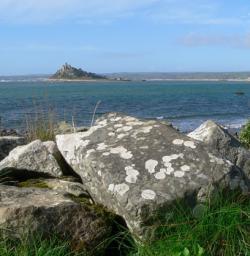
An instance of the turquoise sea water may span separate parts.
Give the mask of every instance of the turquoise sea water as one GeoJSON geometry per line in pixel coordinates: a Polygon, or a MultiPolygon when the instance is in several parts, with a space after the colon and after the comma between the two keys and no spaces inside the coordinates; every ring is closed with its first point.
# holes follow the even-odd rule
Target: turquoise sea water
{"type": "Polygon", "coordinates": [[[31,82],[19,82],[11,81],[9,82],[0,82],[0,115],[4,126],[14,128],[20,128],[25,126],[25,120],[27,115],[31,115],[42,107],[48,108],[52,108],[57,114],[58,119],[71,121],[73,115],[77,125],[89,125],[95,105],[98,101],[102,101],[97,110],[97,115],[112,111],[123,112],[135,116],[145,118],[155,118],[168,120],[183,131],[189,131],[195,128],[207,119],[212,119],[230,127],[237,128],[245,122],[250,116],[250,83],[238,82],[149,82],[72,82],[64,83],[35,81],[31,82]],[[240,91],[245,95],[236,95],[235,93],[240,91]]]}

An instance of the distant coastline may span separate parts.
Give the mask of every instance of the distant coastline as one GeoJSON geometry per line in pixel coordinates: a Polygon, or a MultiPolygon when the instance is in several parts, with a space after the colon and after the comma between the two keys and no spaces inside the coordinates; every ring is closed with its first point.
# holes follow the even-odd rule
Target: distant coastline
{"type": "Polygon", "coordinates": [[[48,82],[137,82],[135,81],[142,82],[150,82],[157,81],[161,82],[168,81],[174,81],[193,82],[191,81],[198,82],[224,82],[222,81],[229,82],[246,82],[250,83],[250,79],[209,79],[211,78],[205,79],[207,78],[199,79],[179,78],[172,78],[160,79],[155,78],[142,80],[140,79],[131,80],[125,79],[124,80],[122,79],[119,80],[115,79],[82,79],[56,79],[48,78],[43,80],[43,81],[48,82]]]}

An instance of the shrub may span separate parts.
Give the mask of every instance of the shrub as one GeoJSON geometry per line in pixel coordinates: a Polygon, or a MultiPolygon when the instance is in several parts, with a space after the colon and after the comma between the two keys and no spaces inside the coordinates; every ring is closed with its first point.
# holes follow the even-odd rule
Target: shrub
{"type": "Polygon", "coordinates": [[[250,148],[250,121],[248,121],[246,125],[243,128],[240,133],[240,140],[246,147],[250,148]]]}

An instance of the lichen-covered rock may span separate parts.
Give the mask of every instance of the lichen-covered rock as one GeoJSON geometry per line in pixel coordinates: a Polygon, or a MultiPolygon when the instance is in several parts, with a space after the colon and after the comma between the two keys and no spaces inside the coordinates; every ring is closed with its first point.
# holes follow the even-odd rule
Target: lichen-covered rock
{"type": "Polygon", "coordinates": [[[51,153],[47,147],[48,146],[39,140],[36,140],[27,145],[17,147],[11,151],[7,157],[0,162],[0,172],[6,170],[16,170],[32,172],[46,174],[55,177],[59,177],[63,175],[61,169],[52,153],[51,153]]]}
{"type": "Polygon", "coordinates": [[[10,237],[10,236],[23,237],[28,234],[35,235],[43,235],[44,237],[53,236],[51,237],[58,236],[64,240],[70,241],[72,245],[78,249],[93,249],[107,238],[111,232],[111,226],[107,217],[106,219],[103,211],[96,212],[93,206],[86,204],[80,204],[65,196],[55,191],[41,189],[23,188],[4,186],[0,186],[0,229],[3,235],[10,237]]]}
{"type": "Polygon", "coordinates": [[[0,161],[6,157],[9,153],[12,150],[18,146],[23,145],[26,143],[25,138],[21,137],[11,136],[2,136],[4,137],[0,137],[0,161]]]}
{"type": "Polygon", "coordinates": [[[208,152],[202,144],[180,133],[173,128],[158,121],[142,121],[132,117],[111,113],[98,120],[95,125],[88,132],[65,135],[58,135],[56,139],[59,150],[72,167],[81,177],[84,184],[95,201],[101,203],[124,218],[128,226],[134,234],[144,238],[151,234],[151,225],[155,224],[167,214],[167,209],[177,200],[186,199],[194,204],[196,199],[202,200],[214,189],[219,186],[222,188],[229,187],[235,188],[240,186],[244,189],[248,189],[240,170],[235,170],[231,163],[208,152]]]}
{"type": "Polygon", "coordinates": [[[236,165],[244,171],[246,175],[250,178],[250,151],[243,147],[241,143],[224,128],[216,123],[209,120],[204,123],[194,131],[187,135],[192,138],[205,143],[214,154],[220,155],[224,158],[227,159],[236,165]]]}

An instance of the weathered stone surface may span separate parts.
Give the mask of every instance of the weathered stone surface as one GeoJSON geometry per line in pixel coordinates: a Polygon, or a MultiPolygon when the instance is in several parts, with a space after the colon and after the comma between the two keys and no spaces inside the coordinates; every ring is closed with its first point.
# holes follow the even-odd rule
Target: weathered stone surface
{"type": "Polygon", "coordinates": [[[4,170],[22,170],[32,172],[47,174],[54,177],[59,177],[63,175],[61,170],[55,158],[52,153],[48,149],[48,145],[44,144],[40,140],[36,140],[27,145],[17,147],[11,151],[7,157],[0,162],[0,172],[4,170]]]}
{"type": "Polygon", "coordinates": [[[9,153],[12,150],[18,146],[26,144],[25,143],[25,139],[23,137],[9,136],[2,136],[4,137],[0,137],[0,161],[6,157],[9,153]]]}
{"type": "Polygon", "coordinates": [[[124,218],[132,232],[144,238],[151,233],[151,225],[156,223],[158,217],[167,214],[167,210],[176,200],[193,198],[187,201],[203,200],[210,192],[212,188],[237,187],[247,188],[240,170],[235,170],[231,163],[212,154],[200,143],[180,133],[173,128],[160,122],[154,121],[141,121],[135,118],[119,114],[111,113],[98,120],[95,125],[88,132],[65,135],[58,135],[56,139],[59,150],[72,167],[81,177],[84,184],[95,201],[101,203],[124,218]]]}
{"type": "Polygon", "coordinates": [[[221,126],[214,122],[209,120],[204,123],[194,131],[187,135],[192,138],[205,143],[209,147],[210,151],[217,155],[220,155],[226,159],[227,159],[236,165],[244,171],[246,175],[250,178],[250,151],[243,147],[241,143],[225,129],[221,126]]]}
{"type": "Polygon", "coordinates": [[[20,188],[5,186],[0,186],[0,227],[3,233],[8,236],[23,236],[27,234],[37,235],[52,236],[58,235],[63,239],[70,241],[76,248],[92,249],[109,236],[111,231],[111,227],[107,217],[106,219],[101,212],[97,213],[92,205],[84,204],[80,204],[65,196],[55,191],[40,189],[20,188]]]}

